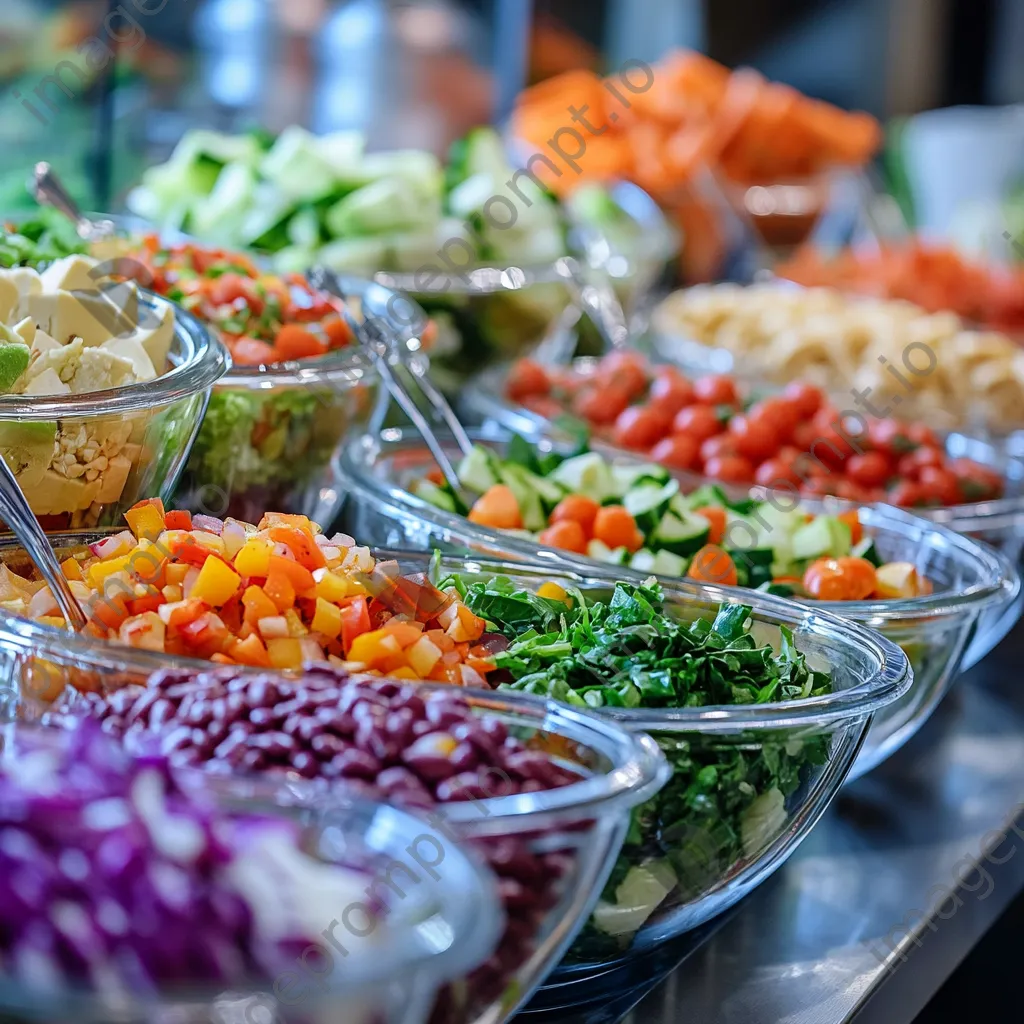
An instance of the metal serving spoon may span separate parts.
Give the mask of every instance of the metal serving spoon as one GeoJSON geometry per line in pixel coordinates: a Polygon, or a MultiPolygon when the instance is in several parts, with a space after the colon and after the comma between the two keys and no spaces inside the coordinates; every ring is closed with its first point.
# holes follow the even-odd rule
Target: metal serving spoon
{"type": "Polygon", "coordinates": [[[325,267],[314,267],[307,276],[313,286],[342,300],[342,315],[357,341],[370,358],[391,395],[410,419],[422,437],[451,489],[469,507],[474,500],[462,485],[456,470],[428,420],[391,366],[391,356],[395,355],[421,390],[427,401],[445,423],[464,455],[472,449],[472,442],[448,402],[428,377],[422,364],[414,364],[405,346],[383,317],[364,318],[362,322],[357,321],[351,312],[347,294],[337,275],[325,267]]]}
{"type": "Polygon", "coordinates": [[[74,595],[43,529],[31,509],[6,460],[0,457],[0,516],[7,524],[41,573],[72,631],[79,632],[86,626],[87,619],[74,595]]]}
{"type": "Polygon", "coordinates": [[[116,228],[113,221],[105,219],[93,220],[84,214],[61,182],[49,163],[42,161],[35,165],[30,185],[32,193],[40,204],[54,207],[71,220],[79,237],[87,243],[94,243],[108,239],[116,234],[116,228]]]}

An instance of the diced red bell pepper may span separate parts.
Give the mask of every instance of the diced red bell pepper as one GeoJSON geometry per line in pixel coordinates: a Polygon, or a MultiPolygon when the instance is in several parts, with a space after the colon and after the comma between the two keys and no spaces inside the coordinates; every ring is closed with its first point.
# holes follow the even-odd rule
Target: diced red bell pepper
{"type": "Polygon", "coordinates": [[[371,626],[367,603],[365,597],[360,596],[352,599],[341,608],[342,616],[342,644],[347,655],[356,637],[370,631],[371,626]]]}
{"type": "Polygon", "coordinates": [[[179,530],[192,531],[192,520],[190,512],[183,510],[173,510],[166,513],[164,519],[165,530],[179,530]]]}

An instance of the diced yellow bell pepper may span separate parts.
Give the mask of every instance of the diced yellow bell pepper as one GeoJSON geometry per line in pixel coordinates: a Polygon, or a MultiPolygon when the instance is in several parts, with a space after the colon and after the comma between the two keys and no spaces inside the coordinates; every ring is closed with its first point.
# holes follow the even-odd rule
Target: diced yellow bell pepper
{"type": "Polygon", "coordinates": [[[406,679],[415,680],[420,678],[414,670],[406,665],[393,670],[388,673],[391,678],[398,679],[406,679]]]}
{"type": "Polygon", "coordinates": [[[65,626],[65,619],[61,616],[55,615],[53,616],[41,616],[36,619],[38,623],[52,627],[61,628],[65,626]]]}
{"type": "Polygon", "coordinates": [[[190,597],[201,600],[212,607],[219,607],[226,603],[237,591],[241,583],[241,576],[234,570],[219,558],[210,557],[205,560],[193,587],[190,597]]]}
{"type": "Polygon", "coordinates": [[[131,555],[123,555],[118,557],[93,563],[88,570],[90,584],[97,590],[103,590],[103,583],[106,578],[127,568],[131,555]]]}
{"type": "Polygon", "coordinates": [[[300,640],[293,638],[275,638],[267,640],[266,645],[268,655],[272,666],[279,669],[299,668],[303,661],[300,640]]]}
{"type": "Polygon", "coordinates": [[[62,562],[61,566],[63,574],[67,580],[84,581],[81,565],[75,557],[69,557],[62,562]]]}
{"type": "Polygon", "coordinates": [[[396,638],[383,630],[376,630],[362,634],[354,639],[348,654],[348,660],[363,663],[374,666],[392,657],[402,655],[402,650],[396,638]]]}
{"type": "Polygon", "coordinates": [[[156,506],[151,504],[147,504],[133,507],[125,513],[125,519],[137,539],[145,539],[156,540],[164,530],[164,517],[156,506]]]}
{"type": "Polygon", "coordinates": [[[318,569],[313,573],[316,584],[316,591],[317,597],[335,604],[353,594],[349,580],[340,574],[332,572],[327,569],[318,569]]]}
{"type": "Polygon", "coordinates": [[[418,678],[426,679],[442,656],[442,651],[428,636],[421,636],[405,653],[409,665],[415,672],[418,678]]]}
{"type": "Polygon", "coordinates": [[[312,631],[333,639],[340,635],[342,620],[341,609],[329,601],[317,596],[315,611],[311,626],[312,631]]]}
{"type": "Polygon", "coordinates": [[[550,581],[541,585],[537,591],[537,595],[540,597],[565,603],[568,603],[568,594],[561,586],[556,583],[550,581]]]}
{"type": "Polygon", "coordinates": [[[233,563],[236,571],[244,577],[266,577],[269,571],[269,562],[273,547],[268,541],[260,538],[249,538],[236,555],[233,563]]]}
{"type": "Polygon", "coordinates": [[[165,576],[168,585],[172,585],[181,586],[184,582],[186,576],[189,570],[192,566],[183,562],[169,562],[165,567],[165,576]]]}
{"type": "Polygon", "coordinates": [[[208,549],[221,556],[225,556],[226,552],[226,545],[224,541],[220,536],[201,530],[193,530],[190,535],[193,541],[197,544],[208,549]]]}

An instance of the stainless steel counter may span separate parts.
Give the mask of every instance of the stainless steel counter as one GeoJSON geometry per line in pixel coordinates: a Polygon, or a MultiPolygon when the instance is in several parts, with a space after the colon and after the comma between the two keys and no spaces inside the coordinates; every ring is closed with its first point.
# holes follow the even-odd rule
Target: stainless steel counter
{"type": "Polygon", "coordinates": [[[680,953],[686,958],[625,1019],[632,1024],[843,1024],[856,1018],[858,1024],[909,1024],[972,948],[1024,888],[1024,628],[1020,626],[1001,647],[962,679],[924,730],[894,758],[844,793],[788,865],[750,898],[703,944],[680,953]]]}

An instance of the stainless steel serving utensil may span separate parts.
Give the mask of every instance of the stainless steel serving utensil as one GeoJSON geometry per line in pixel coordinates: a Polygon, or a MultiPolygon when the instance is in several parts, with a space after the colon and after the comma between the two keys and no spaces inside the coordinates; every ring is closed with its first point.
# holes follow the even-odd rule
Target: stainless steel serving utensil
{"type": "Polygon", "coordinates": [[[30,507],[7,462],[0,456],[0,515],[10,528],[41,573],[71,630],[79,633],[86,625],[87,619],[74,595],[43,529],[30,507]]]}
{"type": "Polygon", "coordinates": [[[114,222],[106,219],[93,220],[83,213],[53,170],[49,163],[42,161],[35,165],[31,182],[31,191],[40,204],[54,207],[66,216],[73,222],[76,232],[83,241],[90,243],[102,241],[116,235],[116,228],[114,222]]]}
{"type": "Polygon", "coordinates": [[[407,369],[431,407],[448,427],[463,453],[467,454],[473,446],[464,428],[445,398],[429,379],[424,363],[411,359],[407,348],[384,316],[364,317],[361,323],[352,315],[347,294],[337,275],[323,267],[315,267],[308,273],[308,279],[313,286],[343,300],[342,315],[356,339],[370,358],[391,395],[410,419],[424,440],[451,489],[469,507],[474,500],[463,487],[453,466],[431,425],[406,387],[395,373],[391,364],[392,356],[407,369]]]}

